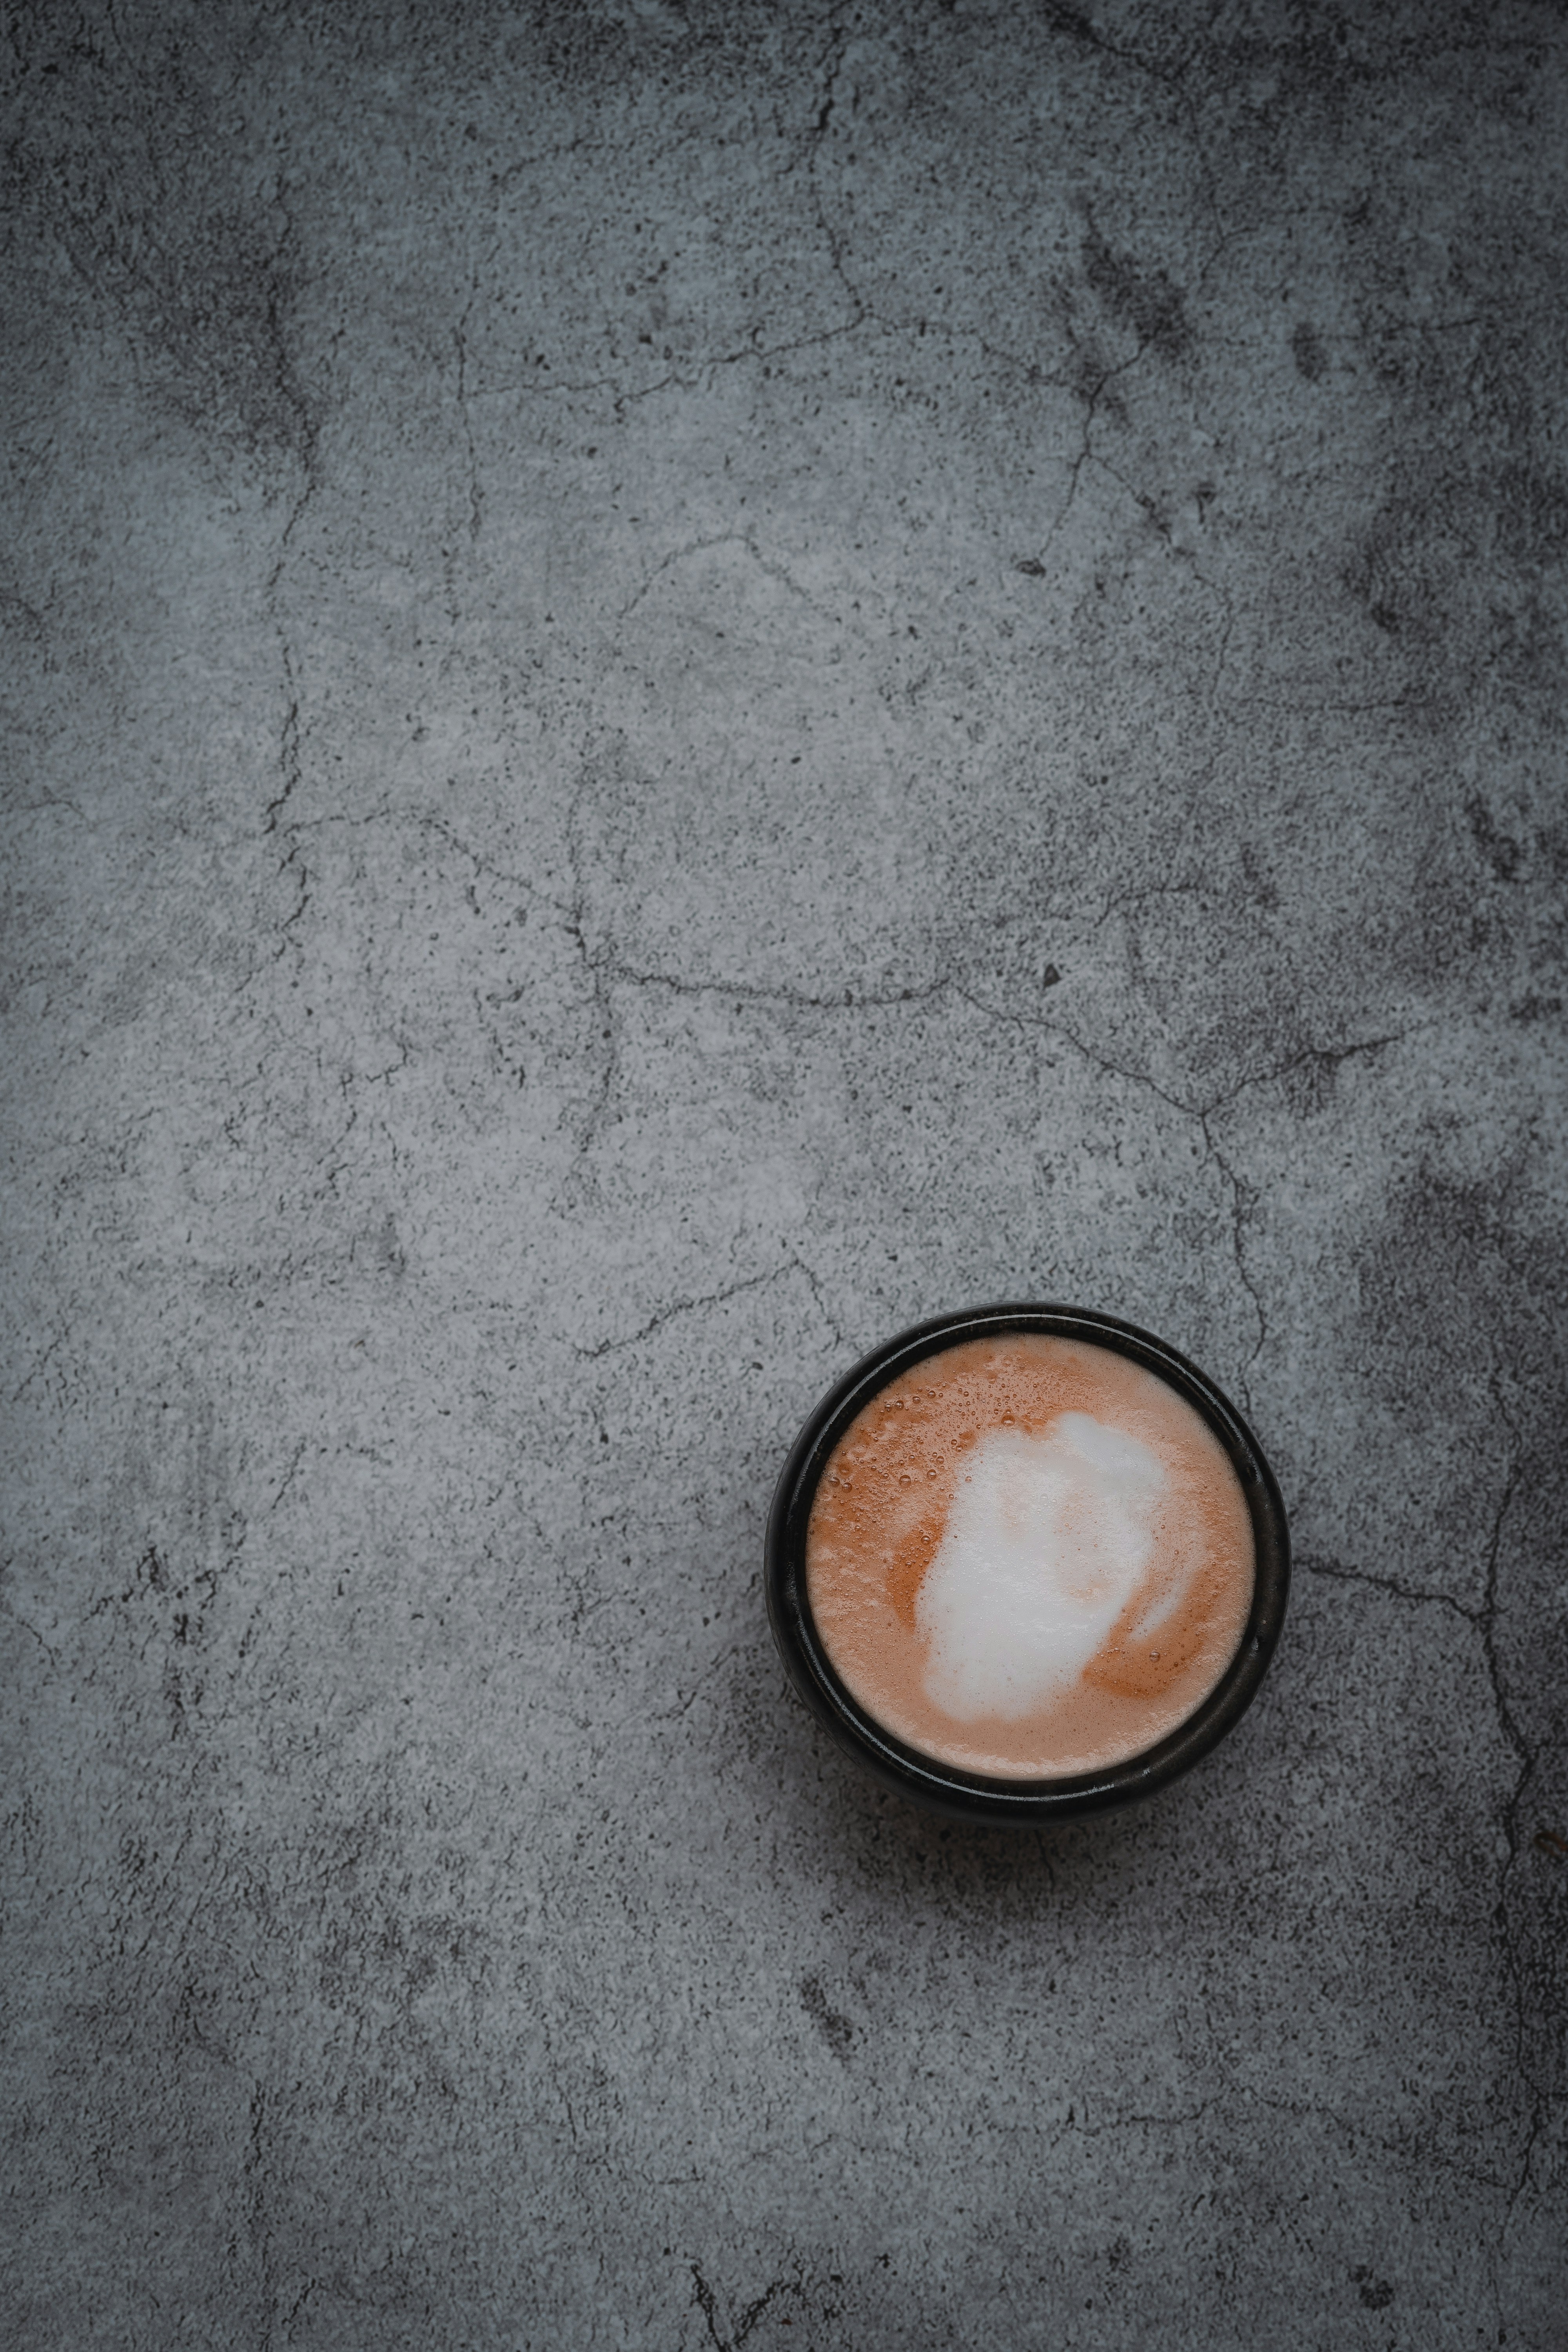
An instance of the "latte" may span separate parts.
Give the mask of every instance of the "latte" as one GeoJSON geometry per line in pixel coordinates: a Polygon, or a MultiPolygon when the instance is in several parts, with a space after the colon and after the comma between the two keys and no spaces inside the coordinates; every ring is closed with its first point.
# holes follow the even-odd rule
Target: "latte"
{"type": "Polygon", "coordinates": [[[1254,1593],[1254,1538],[1247,1502],[1227,1451],[1192,1404],[1129,1356],[1075,1339],[1020,1331],[963,1341],[927,1355],[875,1393],[837,1441],[816,1486],[805,1534],[805,1584],[811,1616],[830,1664],[854,1698],[895,1738],[942,1764],[994,1778],[1037,1780],[1096,1771],[1142,1754],[1186,1720],[1221,1680],[1242,1642],[1254,1593]]]}

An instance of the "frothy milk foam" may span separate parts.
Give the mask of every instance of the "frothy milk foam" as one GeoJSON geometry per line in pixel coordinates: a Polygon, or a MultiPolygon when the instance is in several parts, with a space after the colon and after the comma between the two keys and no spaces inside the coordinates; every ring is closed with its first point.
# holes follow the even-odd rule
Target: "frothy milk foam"
{"type": "Polygon", "coordinates": [[[1168,1481],[1157,1458],[1140,1442],[1082,1413],[1068,1412],[1041,1437],[1003,1427],[983,1435],[959,1484],[941,1545],[920,1589],[916,1623],[931,1646],[925,1687],[951,1716],[968,1722],[991,1712],[1016,1720],[1068,1687],[1096,1654],[1137,1585],[1152,1548],[1152,1511],[1168,1481]]]}
{"type": "Polygon", "coordinates": [[[835,1668],[869,1711],[909,1744],[971,1770],[1030,1779],[1095,1769],[1145,1749],[1186,1717],[1215,1685],[1238,1644],[1252,1596],[1251,1521],[1230,1459],[1199,1415],[1166,1384],[1114,1351],[1039,1335],[963,1343],[927,1360],[874,1397],[836,1447],[815,1499],[807,1538],[807,1587],[814,1616],[835,1668]]]}

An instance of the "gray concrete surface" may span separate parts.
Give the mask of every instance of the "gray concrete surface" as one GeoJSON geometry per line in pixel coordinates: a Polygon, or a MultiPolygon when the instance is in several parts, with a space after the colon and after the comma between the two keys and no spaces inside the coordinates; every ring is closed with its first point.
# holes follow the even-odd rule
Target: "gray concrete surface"
{"type": "Polygon", "coordinates": [[[1565,332],[1566,23],[1555,5],[725,5],[298,6],[49,0],[7,30],[6,646],[5,2341],[21,2347],[1552,2347],[1565,2344],[1563,2017],[1568,1928],[1563,1433],[1565,332]],[[1292,1507],[1300,1575],[1278,1670],[1230,1746],[1147,1811],[1020,1843],[931,1824],[859,1783],[784,1693],[760,1608],[762,1518],[788,1439],[838,1370],[900,1323],[954,1304],[1030,1294],[1109,1307],[1184,1345],[1249,1408],[1292,1507]]]}

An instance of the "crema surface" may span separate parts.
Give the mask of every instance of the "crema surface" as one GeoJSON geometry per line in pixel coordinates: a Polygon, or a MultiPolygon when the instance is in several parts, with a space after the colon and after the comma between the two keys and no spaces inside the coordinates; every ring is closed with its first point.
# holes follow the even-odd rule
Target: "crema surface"
{"type": "Polygon", "coordinates": [[[1102,1768],[1144,1751],[1189,1717],[1218,1682],[1240,1643],[1253,1594],[1254,1553],[1247,1504],[1228,1456],[1200,1414],[1162,1380],[1110,1349],[1043,1334],[964,1342],[928,1359],[877,1393],[838,1442],[819,1485],[807,1530],[806,1577],[810,1607],[831,1662],[850,1691],[889,1731],[921,1751],[964,1769],[1013,1778],[1048,1778],[1102,1768]]]}

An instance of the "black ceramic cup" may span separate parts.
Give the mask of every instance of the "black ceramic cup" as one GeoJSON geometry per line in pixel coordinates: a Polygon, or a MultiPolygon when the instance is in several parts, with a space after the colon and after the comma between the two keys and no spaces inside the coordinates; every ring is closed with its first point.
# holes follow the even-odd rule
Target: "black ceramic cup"
{"type": "Polygon", "coordinates": [[[941,1316],[898,1335],[869,1353],[828,1392],[805,1423],[785,1463],[770,1511],[765,1549],[765,1588],[771,1625],[793,1686],[843,1748],[886,1785],[935,1811],[978,1823],[1030,1825],[1096,1812],[1155,1792],[1206,1755],[1237,1722],[1258,1691],[1279,1639],[1289,1593],[1289,1538],[1279,1489],[1245,1422],[1214,1383],[1176,1350],[1133,1326],[1100,1313],[1046,1305],[1001,1305],[941,1316]],[[1179,1727],[1144,1752],[1089,1774],[1030,1780],[988,1777],[958,1769],[910,1747],[884,1728],[842,1683],[830,1663],[812,1618],[805,1577],[806,1530],[818,1482],[840,1437],[876,1392],[923,1359],[963,1342],[1026,1333],[1060,1337],[1118,1351],[1157,1376],[1197,1411],[1224,1447],[1237,1475],[1249,1509],[1255,1547],[1255,1591],[1250,1613],[1237,1652],[1215,1689],[1179,1727]]]}

